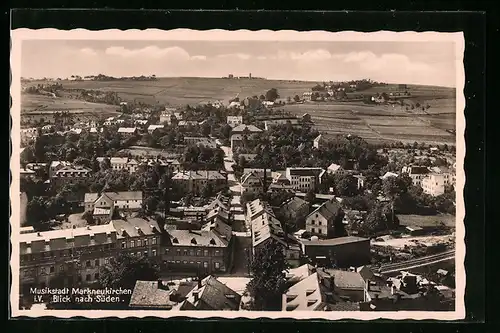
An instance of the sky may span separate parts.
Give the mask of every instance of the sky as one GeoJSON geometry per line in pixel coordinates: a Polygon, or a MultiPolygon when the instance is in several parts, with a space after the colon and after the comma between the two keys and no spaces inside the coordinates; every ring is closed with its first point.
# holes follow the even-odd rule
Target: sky
{"type": "Polygon", "coordinates": [[[21,63],[21,76],[37,78],[47,77],[64,78],[74,75],[81,76],[103,74],[113,76],[126,76],[155,75],[159,77],[224,77],[229,75],[263,77],[269,79],[320,81],[339,81],[365,78],[388,83],[420,84],[455,87],[456,63],[455,45],[451,42],[395,42],[295,41],[165,41],[93,40],[24,40],[22,44],[21,63]]]}

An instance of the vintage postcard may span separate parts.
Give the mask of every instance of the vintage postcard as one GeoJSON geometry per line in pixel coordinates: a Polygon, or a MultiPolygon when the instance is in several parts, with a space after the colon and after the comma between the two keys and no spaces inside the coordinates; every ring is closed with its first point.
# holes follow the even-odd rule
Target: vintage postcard
{"type": "Polygon", "coordinates": [[[464,167],[464,33],[412,32],[330,32],[189,30],[73,31],[19,29],[12,31],[11,186],[11,301],[13,317],[143,317],[349,319],[424,319],[453,320],[465,318],[464,167]]]}

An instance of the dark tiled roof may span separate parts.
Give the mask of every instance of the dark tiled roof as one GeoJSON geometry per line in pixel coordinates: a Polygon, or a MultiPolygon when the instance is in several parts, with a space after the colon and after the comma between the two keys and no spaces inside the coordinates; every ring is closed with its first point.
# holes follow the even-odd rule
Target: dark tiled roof
{"type": "Polygon", "coordinates": [[[315,214],[317,213],[322,215],[328,221],[338,216],[341,211],[341,207],[338,202],[334,201],[327,201],[309,215],[315,214]]]}
{"type": "Polygon", "coordinates": [[[174,290],[169,290],[165,283],[163,288],[159,288],[159,281],[137,281],[133,292],[131,298],[129,305],[131,307],[148,307],[159,308],[170,307],[173,305],[170,301],[170,295],[174,290]]]}
{"type": "Polygon", "coordinates": [[[189,309],[193,306],[197,310],[239,310],[240,306],[241,296],[237,293],[219,281],[214,276],[209,276],[202,281],[202,288],[199,289],[199,301],[195,302],[192,294],[185,303],[191,303],[189,304],[185,304],[180,308],[184,310],[189,309]]]}

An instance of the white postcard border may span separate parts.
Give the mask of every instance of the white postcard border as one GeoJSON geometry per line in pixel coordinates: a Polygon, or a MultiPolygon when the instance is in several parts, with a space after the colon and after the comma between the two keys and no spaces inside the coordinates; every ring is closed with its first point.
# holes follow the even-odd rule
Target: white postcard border
{"type": "Polygon", "coordinates": [[[465,245],[465,230],[464,223],[465,211],[463,193],[465,182],[464,164],[465,152],[465,99],[463,90],[465,85],[465,74],[463,62],[465,44],[463,32],[444,33],[440,32],[416,32],[410,31],[402,32],[382,31],[369,33],[350,31],[337,32],[317,31],[301,31],[283,30],[279,31],[263,30],[254,31],[246,30],[229,31],[220,29],[200,31],[185,29],[177,29],[166,31],[156,29],[138,30],[121,30],[115,29],[96,31],[81,29],[68,30],[44,29],[31,30],[22,28],[11,31],[11,94],[12,104],[11,109],[12,125],[11,136],[12,152],[10,167],[12,172],[10,193],[11,207],[11,257],[10,262],[12,275],[10,301],[12,317],[105,318],[109,317],[130,318],[158,317],[162,318],[181,317],[204,318],[234,318],[307,319],[329,320],[350,319],[366,320],[383,319],[403,320],[407,319],[420,320],[456,320],[465,318],[465,307],[464,303],[466,274],[464,263],[466,250],[465,245]],[[455,60],[456,64],[456,186],[457,190],[456,201],[456,292],[455,311],[443,312],[404,311],[390,312],[314,312],[306,311],[296,312],[224,311],[179,311],[153,310],[149,311],[109,310],[19,310],[19,244],[16,240],[19,234],[20,204],[19,199],[20,139],[21,49],[23,40],[146,40],[157,41],[161,40],[249,41],[357,41],[361,42],[404,41],[454,42],[456,46],[455,60]]]}

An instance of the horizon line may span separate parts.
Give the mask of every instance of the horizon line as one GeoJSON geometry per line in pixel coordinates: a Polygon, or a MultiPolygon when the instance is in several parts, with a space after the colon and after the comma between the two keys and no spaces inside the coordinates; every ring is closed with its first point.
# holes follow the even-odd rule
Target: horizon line
{"type": "MultiPolygon", "coordinates": [[[[154,76],[158,79],[228,79],[232,80],[239,79],[259,80],[276,81],[287,81],[313,83],[334,82],[344,82],[366,80],[370,80],[372,79],[366,78],[360,79],[338,80],[317,80],[295,79],[273,78],[267,78],[256,76],[257,77],[241,76],[234,76],[232,79],[227,76],[154,76]]],[[[373,81],[390,85],[400,84],[404,84],[418,86],[427,86],[432,87],[451,88],[456,89],[456,86],[451,86],[431,84],[413,83],[389,82],[371,80],[373,81]]],[[[140,75],[120,76],[116,76],[100,73],[102,75],[119,79],[120,78],[128,78],[144,76],[147,77],[155,74],[147,75],[142,74],[140,75]]],[[[90,74],[88,75],[76,75],[81,77],[96,76],[100,74],[90,74]]],[[[43,81],[43,78],[33,78],[33,81],[43,81]]],[[[57,80],[57,78],[51,77],[45,77],[45,79],[57,80]]],[[[69,76],[65,78],[61,78],[61,81],[68,81],[69,76]]],[[[21,76],[21,79],[30,79],[23,76],[21,76]]]]}

